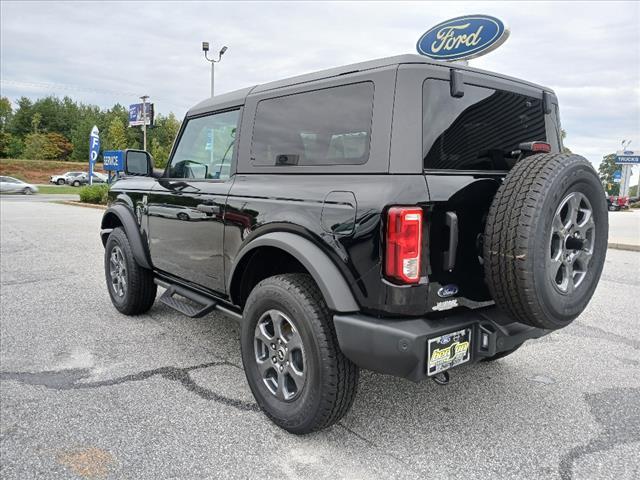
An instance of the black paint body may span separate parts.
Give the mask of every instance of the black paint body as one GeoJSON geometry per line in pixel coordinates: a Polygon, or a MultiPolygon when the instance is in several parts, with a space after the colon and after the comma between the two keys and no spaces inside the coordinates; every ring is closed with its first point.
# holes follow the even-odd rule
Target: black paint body
{"type": "MultiPolygon", "coordinates": [[[[289,232],[309,240],[318,247],[343,276],[361,312],[372,315],[393,317],[434,315],[433,306],[440,300],[436,293],[441,286],[452,283],[459,287],[459,305],[470,307],[486,306],[490,298],[483,280],[479,239],[485,213],[506,171],[423,170],[423,131],[422,86],[427,79],[449,80],[451,66],[408,56],[371,63],[357,69],[328,71],[231,93],[201,103],[187,114],[187,119],[231,109],[240,109],[240,116],[230,178],[225,180],[128,177],[116,181],[109,191],[110,203],[126,205],[136,218],[152,267],[159,275],[168,276],[241,308],[231,289],[237,258],[254,240],[270,232],[289,232]],[[252,164],[250,147],[257,104],[264,99],[357,82],[373,82],[375,89],[369,160],[361,165],[311,166],[257,166],[252,164]],[[386,209],[396,205],[421,206],[425,213],[421,281],[415,285],[397,285],[383,277],[386,209]],[[445,226],[445,212],[455,212],[459,220],[458,246],[455,267],[450,273],[443,268],[443,252],[449,233],[445,226]]],[[[483,86],[543,98],[544,88],[524,82],[457,66],[466,84],[483,86]]],[[[558,118],[555,110],[545,115],[547,140],[556,152],[560,147],[558,118]]]]}

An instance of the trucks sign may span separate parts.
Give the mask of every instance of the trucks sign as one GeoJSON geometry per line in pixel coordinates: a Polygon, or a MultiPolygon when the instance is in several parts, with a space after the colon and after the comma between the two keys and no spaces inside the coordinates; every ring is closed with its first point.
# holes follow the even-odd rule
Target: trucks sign
{"type": "Polygon", "coordinates": [[[616,157],[615,164],[628,164],[633,165],[640,164],[640,151],[635,151],[625,150],[616,152],[616,157]]]}
{"type": "Polygon", "coordinates": [[[448,61],[465,60],[483,55],[495,49],[504,43],[509,35],[509,31],[505,26],[502,21],[494,17],[486,15],[468,15],[454,18],[438,24],[423,34],[417,43],[417,52],[432,59],[448,61]]]}

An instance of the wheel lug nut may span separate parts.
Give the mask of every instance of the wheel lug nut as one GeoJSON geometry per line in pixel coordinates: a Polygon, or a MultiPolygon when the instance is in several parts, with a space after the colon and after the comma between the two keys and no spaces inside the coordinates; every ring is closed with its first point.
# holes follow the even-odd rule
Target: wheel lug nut
{"type": "Polygon", "coordinates": [[[271,348],[275,350],[276,349],[276,345],[272,343],[271,346],[271,348]]]}
{"type": "Polygon", "coordinates": [[[277,363],[277,357],[273,356],[275,357],[272,357],[272,361],[274,364],[277,363]]]}
{"type": "Polygon", "coordinates": [[[281,344],[282,344],[282,339],[278,339],[278,343],[281,344]]]}
{"type": "Polygon", "coordinates": [[[281,364],[280,366],[280,372],[284,371],[283,370],[283,366],[281,364]]]}

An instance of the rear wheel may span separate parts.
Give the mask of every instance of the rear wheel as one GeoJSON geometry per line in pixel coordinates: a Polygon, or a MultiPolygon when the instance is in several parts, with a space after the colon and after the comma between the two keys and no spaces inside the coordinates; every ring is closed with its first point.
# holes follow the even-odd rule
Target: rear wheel
{"type": "Polygon", "coordinates": [[[32,195],[34,192],[31,188],[27,187],[21,192],[25,195],[32,195]]]}
{"type": "Polygon", "coordinates": [[[485,280],[497,305],[509,313],[518,321],[543,329],[557,329],[566,326],[583,311],[590,300],[600,278],[606,254],[608,230],[607,204],[602,186],[594,169],[586,159],[572,154],[539,154],[522,159],[509,173],[496,193],[488,214],[484,237],[485,280]]]}
{"type": "Polygon", "coordinates": [[[328,427],[341,419],[352,405],[356,393],[359,373],[358,368],[343,355],[339,348],[331,316],[319,290],[310,276],[302,274],[286,274],[272,277],[262,281],[253,289],[246,303],[241,336],[242,356],[247,380],[257,403],[273,422],[292,433],[302,434],[328,427]]]}
{"type": "Polygon", "coordinates": [[[150,309],[155,300],[157,287],[153,280],[153,275],[151,271],[141,267],[137,264],[127,237],[122,228],[115,228],[108,237],[105,249],[104,263],[107,286],[113,304],[117,310],[126,315],[136,315],[144,313],[150,309]]]}

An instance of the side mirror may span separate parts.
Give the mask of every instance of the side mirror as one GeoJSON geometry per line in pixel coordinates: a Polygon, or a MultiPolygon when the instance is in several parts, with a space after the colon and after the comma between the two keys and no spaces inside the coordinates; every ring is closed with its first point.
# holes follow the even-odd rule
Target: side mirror
{"type": "Polygon", "coordinates": [[[150,154],[143,150],[126,149],[124,157],[124,172],[126,175],[139,176],[152,176],[153,172],[153,160],[150,154]]]}

